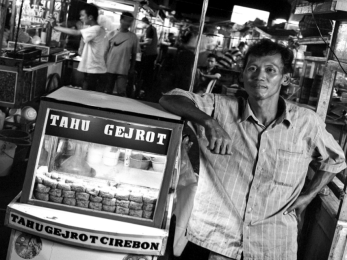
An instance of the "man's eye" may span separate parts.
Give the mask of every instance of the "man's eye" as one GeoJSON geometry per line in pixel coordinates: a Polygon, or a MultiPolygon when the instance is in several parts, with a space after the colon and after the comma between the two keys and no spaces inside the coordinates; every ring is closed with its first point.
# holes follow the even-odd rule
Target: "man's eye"
{"type": "Polygon", "coordinates": [[[266,68],[266,72],[273,73],[275,73],[277,71],[273,68],[266,68]]]}
{"type": "Polygon", "coordinates": [[[250,67],[247,69],[249,72],[253,72],[256,71],[256,68],[254,67],[250,67]]]}

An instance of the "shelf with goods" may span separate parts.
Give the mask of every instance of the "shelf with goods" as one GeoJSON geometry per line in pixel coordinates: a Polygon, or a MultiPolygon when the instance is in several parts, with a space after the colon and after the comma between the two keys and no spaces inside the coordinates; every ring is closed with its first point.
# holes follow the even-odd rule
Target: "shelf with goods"
{"type": "Polygon", "coordinates": [[[320,97],[319,104],[319,108],[317,112],[324,118],[327,116],[328,111],[332,111],[336,110],[336,106],[339,106],[341,111],[337,116],[342,117],[343,115],[343,111],[347,109],[346,95],[347,89],[347,76],[345,73],[347,70],[347,39],[346,35],[347,29],[347,21],[336,21],[334,27],[333,33],[330,46],[333,51],[330,51],[328,56],[327,63],[327,68],[324,74],[322,89],[325,93],[325,96],[320,97]],[[332,101],[330,105],[329,104],[330,99],[332,101]],[[346,109],[343,109],[344,106],[346,109]]]}
{"type": "Polygon", "coordinates": [[[31,43],[34,45],[38,45],[50,47],[56,47],[61,46],[61,33],[53,31],[49,23],[45,20],[50,16],[55,18],[57,22],[62,23],[66,22],[67,15],[69,10],[70,1],[60,0],[23,0],[23,2],[19,0],[12,0],[11,35],[10,39],[14,42],[16,39],[18,29],[23,31],[31,37],[31,43]],[[20,10],[22,6],[22,12],[20,22],[19,20],[20,10]],[[17,27],[18,23],[20,28],[17,27]]]}
{"type": "Polygon", "coordinates": [[[311,3],[307,1],[298,1],[303,3],[301,3],[296,5],[295,12],[295,14],[311,14],[313,10],[314,15],[315,15],[322,18],[334,20],[346,19],[347,9],[347,4],[345,0],[334,0],[332,1],[327,1],[316,3],[311,3]]]}

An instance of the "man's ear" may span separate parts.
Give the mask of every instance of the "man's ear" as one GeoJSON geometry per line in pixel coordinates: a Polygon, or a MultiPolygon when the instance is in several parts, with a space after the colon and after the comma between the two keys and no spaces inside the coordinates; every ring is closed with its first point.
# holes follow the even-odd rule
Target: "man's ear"
{"type": "Polygon", "coordinates": [[[283,75],[282,84],[280,85],[287,86],[288,86],[290,82],[290,77],[291,79],[290,74],[291,73],[287,73],[283,75]]]}

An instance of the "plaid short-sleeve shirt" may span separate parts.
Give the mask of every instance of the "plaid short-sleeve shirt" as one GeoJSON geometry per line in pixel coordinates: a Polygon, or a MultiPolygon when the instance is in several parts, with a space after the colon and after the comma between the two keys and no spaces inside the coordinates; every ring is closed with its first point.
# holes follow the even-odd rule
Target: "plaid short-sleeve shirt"
{"type": "Polygon", "coordinates": [[[199,144],[200,148],[200,166],[199,181],[193,209],[189,222],[188,231],[188,239],[192,242],[217,253],[232,258],[240,259],[242,251],[245,260],[295,260],[297,252],[297,218],[294,211],[284,216],[283,213],[298,197],[303,187],[309,164],[313,162],[319,170],[336,173],[346,168],[344,153],[332,136],[326,131],[324,122],[314,112],[287,102],[280,97],[279,104],[283,114],[267,127],[263,126],[256,118],[246,100],[239,98],[210,94],[206,94],[202,96],[176,89],[167,94],[185,96],[194,102],[199,109],[216,119],[229,135],[232,141],[232,155],[217,155],[210,152],[207,148],[207,140],[202,126],[197,126],[199,144]]]}

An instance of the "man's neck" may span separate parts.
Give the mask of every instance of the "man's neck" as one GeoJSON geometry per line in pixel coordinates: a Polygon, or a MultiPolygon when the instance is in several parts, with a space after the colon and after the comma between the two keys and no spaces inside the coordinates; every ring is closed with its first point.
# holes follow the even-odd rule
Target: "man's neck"
{"type": "Polygon", "coordinates": [[[98,25],[98,23],[97,22],[93,20],[94,21],[92,21],[88,24],[91,26],[98,25]]]}
{"type": "Polygon", "coordinates": [[[275,98],[268,100],[255,100],[249,97],[248,101],[252,110],[254,114],[261,124],[262,124],[267,127],[268,126],[280,115],[278,115],[279,111],[278,102],[279,102],[277,98],[275,98]]]}

